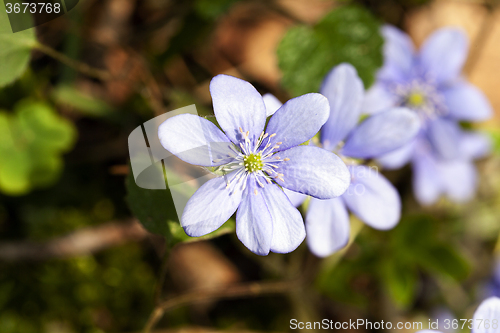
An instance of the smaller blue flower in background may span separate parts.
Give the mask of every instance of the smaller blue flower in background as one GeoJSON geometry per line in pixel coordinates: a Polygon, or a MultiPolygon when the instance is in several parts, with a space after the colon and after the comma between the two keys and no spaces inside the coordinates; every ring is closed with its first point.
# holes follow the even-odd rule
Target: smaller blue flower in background
{"type": "MultiPolygon", "coordinates": [[[[359,164],[359,160],[374,158],[398,148],[413,139],[420,129],[420,119],[414,112],[404,108],[392,108],[373,116],[358,124],[361,114],[361,109],[364,98],[364,87],[353,66],[346,64],[341,64],[333,69],[326,77],[320,92],[327,97],[330,105],[330,116],[321,131],[320,142],[323,148],[338,154],[347,162],[351,176],[351,183],[348,190],[340,197],[327,200],[311,199],[306,217],[307,241],[310,249],[315,255],[323,257],[329,255],[347,245],[350,232],[349,216],[347,208],[357,215],[361,220],[371,227],[382,230],[392,229],[400,220],[401,202],[397,191],[392,184],[375,169],[359,164]]],[[[285,191],[295,205],[299,205],[307,198],[302,195],[285,191]]],[[[264,96],[269,109],[279,106],[271,97],[264,96]]]]}
{"type": "MultiPolygon", "coordinates": [[[[492,297],[483,301],[476,310],[473,316],[473,319],[469,319],[464,324],[464,319],[455,321],[458,327],[457,332],[463,326],[464,329],[470,328],[472,333],[500,333],[500,298],[496,297],[492,297]]],[[[438,333],[443,332],[440,330],[421,330],[416,333],[438,333]]],[[[444,326],[444,322],[439,322],[440,326],[444,326]]],[[[448,325],[453,326],[453,320],[448,325]]]]}
{"type": "Polygon", "coordinates": [[[300,145],[312,138],[329,117],[329,105],[327,99],[319,94],[307,94],[290,100],[277,110],[270,119],[265,131],[267,114],[263,98],[252,85],[245,81],[226,75],[218,75],[212,79],[210,86],[215,116],[224,133],[211,122],[197,116],[186,114],[173,117],[161,124],[158,133],[162,146],[184,161],[196,165],[207,167],[218,167],[225,175],[210,180],[200,187],[188,201],[181,218],[181,224],[187,235],[194,237],[202,236],[217,229],[236,212],[236,233],[241,242],[254,253],[266,256],[270,251],[281,253],[291,252],[301,244],[305,237],[304,223],[300,213],[293,205],[280,187],[322,199],[331,199],[344,193],[350,184],[349,172],[344,162],[336,155],[320,148],[300,145]]]}
{"type": "Polygon", "coordinates": [[[460,74],[468,54],[468,41],[466,36],[460,29],[444,28],[433,33],[425,42],[418,53],[416,52],[410,37],[396,28],[389,26],[384,26],[381,31],[385,39],[384,51],[385,63],[377,75],[377,81],[369,91],[364,102],[364,111],[372,114],[393,106],[405,106],[415,111],[423,121],[422,131],[417,138],[401,148],[377,159],[385,168],[399,168],[410,161],[413,165],[414,177],[413,181],[415,196],[421,204],[432,204],[443,194],[455,201],[460,202],[470,199],[474,194],[476,186],[476,173],[473,160],[487,155],[490,143],[487,137],[481,134],[462,130],[458,121],[484,121],[492,115],[492,109],[487,99],[481,91],[466,81],[460,74]]]}

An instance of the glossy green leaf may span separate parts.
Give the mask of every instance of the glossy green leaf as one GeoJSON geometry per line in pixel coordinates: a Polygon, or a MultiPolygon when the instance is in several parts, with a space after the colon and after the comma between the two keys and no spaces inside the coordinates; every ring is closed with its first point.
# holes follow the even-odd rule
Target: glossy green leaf
{"type": "Polygon", "coordinates": [[[12,82],[22,75],[26,69],[30,60],[31,50],[36,44],[34,29],[30,29],[14,33],[12,31],[7,13],[3,7],[0,11],[0,65],[0,87],[4,86],[12,82]]]}
{"type": "Polygon", "coordinates": [[[347,62],[355,66],[366,87],[370,86],[374,81],[376,72],[383,62],[382,50],[383,40],[379,32],[380,24],[367,10],[357,6],[345,6],[334,10],[328,14],[314,27],[304,26],[297,26],[290,29],[282,40],[278,48],[279,65],[283,73],[282,84],[294,95],[299,95],[311,92],[317,92],[325,75],[335,66],[343,62],[347,62]]]}

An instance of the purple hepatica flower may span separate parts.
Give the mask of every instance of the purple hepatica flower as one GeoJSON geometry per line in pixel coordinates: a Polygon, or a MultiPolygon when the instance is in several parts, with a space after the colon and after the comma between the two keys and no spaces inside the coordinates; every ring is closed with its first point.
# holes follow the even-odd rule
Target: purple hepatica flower
{"type": "MultiPolygon", "coordinates": [[[[330,117],[322,128],[320,142],[323,147],[340,155],[348,163],[351,176],[351,183],[348,190],[340,197],[327,200],[311,199],[306,217],[307,240],[309,247],[314,254],[321,257],[327,256],[347,245],[350,231],[348,209],[369,226],[382,230],[392,229],[399,221],[401,208],[399,195],[393,185],[375,169],[358,164],[360,159],[371,159],[398,148],[412,139],[418,133],[420,126],[419,117],[412,111],[402,108],[392,108],[373,116],[358,124],[361,114],[361,109],[364,96],[364,87],[354,68],[348,64],[340,64],[327,75],[320,92],[328,98],[330,105],[330,117]]],[[[305,199],[304,195],[286,192],[292,202],[299,206],[305,199]]]]}
{"type": "MultiPolygon", "coordinates": [[[[500,333],[500,298],[495,297],[491,297],[483,301],[480,305],[476,310],[473,316],[473,319],[467,322],[467,327],[471,329],[471,333],[500,333]]],[[[421,330],[416,333],[439,333],[442,331],[432,330],[421,330]]]]}
{"type": "Polygon", "coordinates": [[[236,210],[236,234],[244,245],[256,254],[266,255],[270,252],[285,253],[293,251],[305,239],[305,230],[302,217],[279,186],[322,199],[330,199],[341,195],[349,187],[350,177],[346,165],[338,156],[319,148],[298,145],[314,137],[329,116],[328,100],[320,94],[307,94],[290,100],[275,112],[264,131],[266,120],[266,108],[262,97],[252,85],[245,81],[226,75],[218,75],[211,80],[210,89],[216,118],[224,133],[208,120],[192,115],[178,115],[167,120],[159,128],[159,137],[163,147],[187,163],[208,167],[217,167],[225,175],[208,181],[189,199],[181,218],[181,224],[188,236],[197,237],[207,234],[217,229],[231,217],[236,210]]]}
{"type": "Polygon", "coordinates": [[[467,37],[461,30],[450,28],[441,29],[432,34],[417,54],[409,36],[392,26],[386,26],[381,29],[385,40],[384,51],[385,63],[377,76],[377,82],[368,92],[363,107],[364,111],[372,114],[392,106],[405,106],[415,111],[423,121],[422,130],[415,140],[395,151],[379,158],[379,162],[386,168],[398,168],[409,162],[413,163],[416,198],[423,204],[430,204],[436,201],[442,193],[457,201],[463,201],[471,197],[475,190],[475,170],[472,162],[474,158],[482,157],[488,152],[489,140],[484,136],[463,131],[458,124],[459,121],[480,121],[488,119],[492,113],[492,109],[487,99],[481,91],[464,80],[459,74],[467,57],[468,45],[467,37]],[[464,150],[463,145],[473,145],[476,151],[464,150]],[[454,179],[441,179],[447,175],[454,179]],[[464,179],[457,183],[456,179],[464,179]]]}

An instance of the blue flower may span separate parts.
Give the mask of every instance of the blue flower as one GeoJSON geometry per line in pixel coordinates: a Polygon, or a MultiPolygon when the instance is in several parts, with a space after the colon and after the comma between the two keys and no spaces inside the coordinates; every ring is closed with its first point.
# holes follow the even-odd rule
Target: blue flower
{"type": "MultiPolygon", "coordinates": [[[[467,327],[471,328],[471,333],[500,333],[500,298],[495,297],[491,297],[483,301],[480,305],[476,310],[473,316],[473,319],[467,322],[467,327]]],[[[432,330],[421,330],[416,333],[439,333],[442,331],[432,330]]]]}
{"type": "MultiPolygon", "coordinates": [[[[307,240],[309,247],[314,254],[321,257],[329,255],[345,246],[348,242],[350,229],[348,209],[368,225],[376,229],[385,230],[393,228],[400,220],[401,203],[397,191],[385,177],[379,174],[377,169],[358,164],[360,160],[374,158],[391,151],[410,141],[420,130],[420,118],[413,112],[404,108],[396,108],[388,109],[359,123],[364,95],[364,87],[354,68],[348,64],[341,64],[333,69],[326,77],[320,92],[327,97],[330,105],[330,116],[321,131],[320,142],[323,148],[333,151],[338,154],[347,162],[351,176],[351,183],[348,190],[340,197],[327,200],[311,198],[306,217],[307,240]]],[[[286,192],[294,204],[300,205],[306,197],[295,193],[286,192]]]]}
{"type": "Polygon", "coordinates": [[[339,157],[320,148],[300,145],[313,137],[329,117],[329,107],[327,99],[319,94],[307,94],[290,100],[277,110],[270,119],[264,131],[267,115],[263,98],[252,85],[245,81],[226,75],[218,75],[211,80],[210,88],[216,120],[224,132],[208,120],[189,114],[178,115],[167,120],[159,128],[159,137],[163,147],[184,161],[196,165],[207,167],[216,167],[225,175],[210,180],[198,189],[187,203],[181,218],[181,225],[189,236],[198,237],[216,230],[236,212],[236,233],[241,242],[254,253],[266,256],[269,252],[286,253],[294,250],[305,239],[305,228],[300,212],[294,207],[280,187],[322,199],[330,199],[341,195],[349,187],[350,177],[346,165],[339,157]]]}
{"type": "Polygon", "coordinates": [[[384,52],[385,62],[378,74],[376,84],[370,89],[364,102],[364,112],[375,113],[388,107],[405,106],[415,111],[423,121],[422,130],[415,140],[386,156],[379,158],[379,162],[386,168],[399,168],[410,161],[414,167],[414,188],[417,200],[424,204],[432,204],[443,194],[456,201],[463,201],[471,198],[475,191],[476,180],[473,159],[483,156],[488,152],[489,143],[487,138],[479,134],[462,131],[458,121],[484,121],[492,115],[492,109],[487,99],[481,91],[461,77],[460,73],[467,57],[468,47],[467,37],[461,30],[450,28],[441,29],[432,34],[423,45],[419,52],[416,52],[409,36],[394,27],[386,26],[381,30],[385,39],[384,52]],[[472,144],[475,151],[468,151],[462,147],[472,144]],[[455,179],[464,179],[459,183],[455,179]]]}

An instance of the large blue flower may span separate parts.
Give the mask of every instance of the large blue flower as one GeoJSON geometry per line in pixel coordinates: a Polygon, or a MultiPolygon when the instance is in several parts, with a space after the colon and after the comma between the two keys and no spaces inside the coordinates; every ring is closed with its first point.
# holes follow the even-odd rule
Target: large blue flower
{"type": "MultiPolygon", "coordinates": [[[[354,68],[348,64],[341,64],[333,69],[326,77],[320,92],[328,98],[330,106],[330,116],[321,131],[320,142],[323,148],[336,152],[347,162],[351,176],[350,188],[340,197],[327,200],[311,199],[306,217],[307,242],[312,252],[319,256],[326,256],[345,246],[348,242],[350,229],[348,209],[358,216],[361,220],[371,227],[382,230],[392,229],[399,221],[401,208],[399,195],[391,183],[374,168],[360,165],[361,160],[374,158],[391,151],[410,141],[418,133],[420,126],[419,117],[412,111],[402,108],[388,109],[359,123],[364,95],[364,87],[354,68]]],[[[297,206],[306,198],[302,195],[286,192],[297,206]]]]}
{"type": "Polygon", "coordinates": [[[226,75],[218,75],[211,81],[210,88],[216,118],[224,133],[208,120],[192,115],[178,115],[167,120],[159,128],[159,138],[164,148],[188,163],[208,167],[217,167],[225,175],[208,181],[188,200],[181,218],[181,224],[187,234],[194,237],[205,235],[217,229],[236,212],[236,234],[244,245],[256,254],[265,255],[271,252],[286,253],[294,250],[305,239],[305,229],[301,215],[279,186],[321,199],[330,199],[341,195],[348,188],[350,180],[349,170],[337,155],[319,148],[299,145],[313,137],[329,117],[329,107],[327,99],[319,94],[308,94],[290,100],[277,110],[269,121],[265,130],[267,114],[263,98],[252,85],[245,81],[226,75]]]}
{"type": "Polygon", "coordinates": [[[461,30],[450,28],[441,29],[432,34],[423,45],[419,52],[416,52],[409,36],[394,27],[386,26],[381,30],[385,39],[384,52],[385,62],[378,74],[376,84],[370,89],[364,102],[364,111],[370,113],[377,112],[391,106],[406,106],[415,111],[423,121],[422,130],[416,140],[378,160],[386,168],[398,168],[409,162],[413,163],[414,173],[414,187],[417,199],[424,204],[434,203],[442,193],[454,200],[461,201],[471,198],[475,190],[475,171],[472,160],[483,155],[488,151],[488,139],[484,136],[463,131],[458,124],[459,121],[481,121],[489,118],[492,113],[491,105],[481,91],[464,80],[459,74],[467,57],[468,45],[467,37],[461,30]],[[475,151],[465,150],[462,145],[472,145],[475,151]],[[452,179],[464,179],[458,182],[452,179]],[[441,177],[452,178],[447,180],[441,177]]]}

